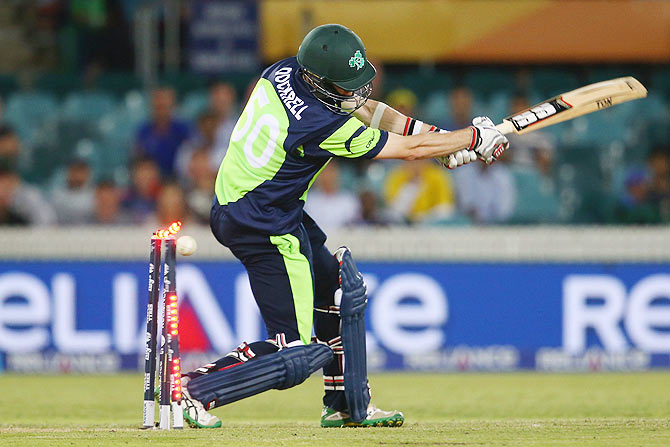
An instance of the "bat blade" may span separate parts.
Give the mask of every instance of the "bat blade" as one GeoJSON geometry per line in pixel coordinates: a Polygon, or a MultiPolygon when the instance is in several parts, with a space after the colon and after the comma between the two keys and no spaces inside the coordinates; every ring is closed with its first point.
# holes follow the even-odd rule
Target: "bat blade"
{"type": "Polygon", "coordinates": [[[542,102],[505,119],[496,127],[502,134],[514,133],[523,134],[613,106],[625,102],[640,98],[646,97],[647,91],[645,87],[633,77],[623,77],[591,84],[562,94],[542,102]]]}

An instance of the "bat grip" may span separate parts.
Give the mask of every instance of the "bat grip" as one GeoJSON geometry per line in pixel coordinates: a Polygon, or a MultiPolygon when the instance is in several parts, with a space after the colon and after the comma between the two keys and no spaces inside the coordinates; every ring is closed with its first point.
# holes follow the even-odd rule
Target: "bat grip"
{"type": "Polygon", "coordinates": [[[505,120],[503,120],[503,122],[495,126],[497,130],[503,134],[508,134],[513,133],[515,132],[515,128],[511,121],[505,120]]]}

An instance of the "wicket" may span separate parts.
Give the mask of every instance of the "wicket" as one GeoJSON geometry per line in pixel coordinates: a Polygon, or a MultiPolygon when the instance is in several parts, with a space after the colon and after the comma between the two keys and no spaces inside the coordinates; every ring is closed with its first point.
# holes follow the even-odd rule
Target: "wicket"
{"type": "Polygon", "coordinates": [[[182,396],[181,387],[181,373],[179,349],[178,320],[178,301],[176,291],[176,234],[181,227],[181,222],[175,222],[166,230],[159,230],[152,235],[149,268],[146,343],[145,350],[144,400],[143,413],[143,428],[155,427],[155,408],[154,395],[157,372],[160,386],[159,409],[159,429],[170,429],[170,413],[172,409],[172,429],[182,429],[184,425],[183,415],[180,404],[182,396]],[[163,271],[162,300],[158,300],[161,287],[160,281],[161,259],[163,271]],[[164,242],[165,248],[164,256],[161,249],[164,242]],[[157,363],[157,351],[159,359],[157,363]]]}

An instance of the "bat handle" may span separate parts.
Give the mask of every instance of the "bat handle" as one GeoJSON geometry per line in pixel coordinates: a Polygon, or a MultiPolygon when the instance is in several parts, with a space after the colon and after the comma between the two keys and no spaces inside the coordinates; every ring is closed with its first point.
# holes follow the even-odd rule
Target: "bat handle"
{"type": "Polygon", "coordinates": [[[503,120],[503,122],[497,125],[496,124],[496,129],[503,134],[508,134],[513,133],[515,132],[515,128],[511,121],[505,120],[503,120]]]}

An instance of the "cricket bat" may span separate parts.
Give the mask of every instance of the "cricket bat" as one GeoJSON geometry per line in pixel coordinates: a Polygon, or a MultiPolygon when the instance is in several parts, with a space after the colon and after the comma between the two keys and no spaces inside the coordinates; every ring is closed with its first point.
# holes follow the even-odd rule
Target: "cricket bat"
{"type": "Polygon", "coordinates": [[[502,123],[496,126],[497,130],[504,134],[514,133],[523,134],[568,120],[618,104],[647,96],[647,89],[633,77],[621,77],[588,85],[544,101],[539,104],[519,112],[514,115],[504,119],[502,123]]]}

